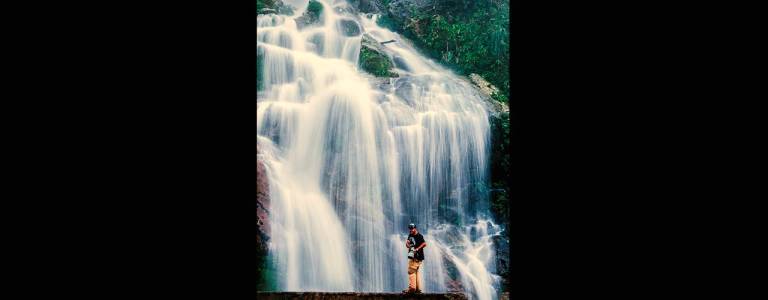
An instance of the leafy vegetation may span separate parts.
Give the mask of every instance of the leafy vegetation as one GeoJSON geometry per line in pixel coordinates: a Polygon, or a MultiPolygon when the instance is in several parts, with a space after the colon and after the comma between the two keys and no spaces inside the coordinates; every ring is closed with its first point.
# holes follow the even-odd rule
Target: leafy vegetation
{"type": "Polygon", "coordinates": [[[257,14],[271,13],[275,13],[285,15],[292,15],[294,11],[293,7],[289,5],[285,5],[281,0],[257,0],[256,2],[257,14]]]}
{"type": "Polygon", "coordinates": [[[508,154],[511,148],[510,141],[511,132],[509,114],[504,112],[501,117],[492,119],[491,126],[491,152],[490,189],[489,191],[491,211],[496,220],[504,220],[503,222],[508,222],[509,218],[508,204],[510,192],[510,183],[507,174],[511,169],[511,160],[508,154]]]}
{"type": "Polygon", "coordinates": [[[303,15],[296,19],[298,25],[300,29],[309,25],[316,24],[320,21],[322,16],[323,6],[321,3],[314,0],[309,0],[307,8],[303,15]]]}
{"type": "Polygon", "coordinates": [[[257,12],[260,12],[268,8],[274,9],[275,7],[275,0],[257,0],[256,3],[257,12]]]}
{"type": "Polygon", "coordinates": [[[318,15],[322,12],[323,8],[323,5],[319,2],[314,0],[310,0],[308,3],[307,11],[315,14],[318,15]]]}
{"type": "Polygon", "coordinates": [[[276,268],[276,264],[273,257],[268,256],[267,252],[264,252],[257,250],[256,256],[257,258],[257,267],[256,274],[261,275],[257,277],[256,286],[256,291],[276,291],[278,288],[276,279],[279,277],[279,273],[276,268]]]}
{"type": "MultiPolygon", "coordinates": [[[[391,15],[383,15],[378,21],[380,26],[402,33],[411,40],[428,55],[438,60],[462,74],[477,73],[502,91],[497,100],[506,102],[509,96],[509,37],[508,33],[509,15],[509,0],[444,0],[435,2],[430,6],[417,9],[412,6],[408,19],[403,20],[391,15]]],[[[387,5],[389,1],[383,1],[382,4],[387,5]]]]}
{"type": "Polygon", "coordinates": [[[379,77],[396,77],[399,75],[391,71],[393,67],[393,65],[389,58],[382,54],[374,51],[364,46],[360,49],[359,62],[362,69],[369,73],[379,77]]]}

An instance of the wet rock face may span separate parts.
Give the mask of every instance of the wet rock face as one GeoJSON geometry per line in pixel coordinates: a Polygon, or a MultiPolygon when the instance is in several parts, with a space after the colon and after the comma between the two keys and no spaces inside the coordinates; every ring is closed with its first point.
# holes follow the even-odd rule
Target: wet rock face
{"type": "Polygon", "coordinates": [[[413,112],[413,110],[406,105],[396,101],[394,102],[387,102],[386,104],[382,105],[382,109],[386,112],[388,116],[388,120],[391,126],[395,127],[400,126],[406,126],[416,124],[417,120],[416,116],[413,112]]]}
{"type": "Polygon", "coordinates": [[[510,277],[508,275],[509,269],[509,242],[506,236],[500,235],[493,237],[494,250],[496,248],[496,273],[502,277],[501,287],[506,287],[506,279],[510,277]]]}
{"type": "Polygon", "coordinates": [[[396,18],[401,20],[405,20],[409,18],[412,13],[412,9],[419,11],[423,9],[433,5],[434,0],[390,0],[388,6],[384,7],[384,9],[390,12],[392,16],[396,18]]]}
{"type": "Polygon", "coordinates": [[[394,56],[393,59],[393,61],[396,67],[401,69],[405,71],[411,71],[407,64],[403,58],[399,56],[394,56]]]}
{"type": "Polygon", "coordinates": [[[467,295],[460,293],[428,293],[412,295],[406,295],[399,293],[369,293],[361,292],[357,293],[353,292],[345,293],[317,292],[257,292],[257,299],[272,300],[304,299],[323,300],[348,300],[357,299],[378,300],[401,299],[430,299],[453,300],[468,300],[467,295]]]}
{"type": "Polygon", "coordinates": [[[297,28],[300,29],[314,25],[323,25],[322,13],[323,7],[320,3],[316,1],[310,0],[307,9],[304,14],[297,18],[296,19],[297,28]]]}
{"type": "Polygon", "coordinates": [[[385,50],[381,44],[377,41],[370,35],[366,33],[367,34],[363,34],[361,41],[361,45],[365,47],[369,48],[377,52],[383,53],[386,51],[385,50]]]}
{"type": "Polygon", "coordinates": [[[428,86],[430,82],[430,78],[427,76],[404,76],[396,81],[394,85],[395,90],[395,94],[404,102],[415,109],[418,101],[423,95],[424,86],[428,86]]]}
{"type": "Polygon", "coordinates": [[[361,45],[359,61],[360,67],[366,72],[379,77],[398,77],[399,75],[395,72],[393,72],[394,65],[381,44],[365,33],[361,40],[361,45]]]}
{"type": "Polygon", "coordinates": [[[381,13],[380,7],[383,6],[380,0],[348,0],[349,4],[354,7],[356,7],[359,12],[366,13],[381,13]]]}
{"type": "MultiPolygon", "coordinates": [[[[393,89],[392,85],[393,81],[393,79],[389,77],[376,77],[371,80],[372,86],[373,86],[381,92],[384,93],[388,93],[392,91],[393,89]]],[[[377,101],[380,103],[388,101],[388,100],[383,97],[385,95],[377,95],[377,101]]]]}
{"type": "Polygon", "coordinates": [[[489,96],[490,96],[495,93],[498,92],[498,89],[483,78],[477,74],[473,74],[475,73],[469,75],[469,77],[475,86],[477,86],[484,95],[489,96]]]}
{"type": "Polygon", "coordinates": [[[454,292],[460,292],[464,290],[465,289],[462,284],[460,280],[449,279],[447,283],[448,289],[449,291],[454,292]]]}
{"type": "Polygon", "coordinates": [[[270,201],[269,194],[269,185],[263,162],[257,159],[257,211],[256,209],[257,217],[257,241],[258,251],[262,251],[265,255],[268,248],[267,243],[270,237],[269,214],[270,201]]]}
{"type": "Polygon", "coordinates": [[[318,55],[322,55],[322,54],[324,50],[324,34],[322,33],[316,33],[309,38],[309,44],[314,46],[314,52],[318,54],[318,55]]]}
{"type": "Polygon", "coordinates": [[[492,97],[494,93],[498,93],[500,91],[497,88],[478,75],[473,73],[469,77],[469,81],[484,101],[489,111],[492,118],[501,118],[501,114],[509,113],[509,106],[505,103],[496,100],[492,97]]]}
{"type": "Polygon", "coordinates": [[[380,2],[379,0],[351,0],[351,2],[356,2],[358,8],[361,12],[366,13],[378,13],[380,12],[379,8],[380,2]]]}
{"type": "Polygon", "coordinates": [[[257,14],[278,14],[289,15],[293,13],[293,8],[289,5],[287,5],[280,0],[264,0],[257,2],[257,14]]]}
{"type": "Polygon", "coordinates": [[[361,35],[361,30],[358,24],[354,20],[344,19],[343,19],[338,22],[339,31],[344,35],[348,37],[352,37],[361,35]]]}

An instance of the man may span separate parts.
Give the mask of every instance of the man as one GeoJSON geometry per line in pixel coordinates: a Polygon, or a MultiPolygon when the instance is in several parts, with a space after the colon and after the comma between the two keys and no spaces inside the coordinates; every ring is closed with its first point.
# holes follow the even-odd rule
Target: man
{"type": "Polygon", "coordinates": [[[420,293],[418,271],[424,258],[423,248],[427,246],[427,245],[423,237],[416,228],[415,224],[412,223],[408,225],[410,232],[405,244],[409,251],[409,264],[408,268],[409,280],[409,288],[402,291],[405,293],[420,293]]]}

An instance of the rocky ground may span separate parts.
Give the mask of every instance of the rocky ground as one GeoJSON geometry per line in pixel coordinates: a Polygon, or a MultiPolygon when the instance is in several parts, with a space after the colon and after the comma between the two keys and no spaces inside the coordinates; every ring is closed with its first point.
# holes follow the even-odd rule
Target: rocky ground
{"type": "Polygon", "coordinates": [[[257,299],[272,300],[304,299],[319,300],[336,300],[359,299],[377,300],[400,299],[433,299],[456,300],[467,300],[467,296],[461,293],[427,293],[410,295],[406,295],[399,293],[337,293],[315,292],[257,292],[257,299]]]}

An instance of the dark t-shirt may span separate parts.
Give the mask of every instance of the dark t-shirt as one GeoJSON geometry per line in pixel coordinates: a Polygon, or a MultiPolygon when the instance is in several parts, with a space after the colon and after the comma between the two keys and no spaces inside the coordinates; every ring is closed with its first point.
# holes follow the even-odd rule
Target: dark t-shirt
{"type": "MultiPolygon", "coordinates": [[[[414,234],[416,235],[409,234],[408,239],[410,242],[411,247],[417,247],[426,241],[424,240],[423,236],[420,233],[414,234]]],[[[421,261],[425,260],[424,259],[424,249],[422,248],[414,253],[414,259],[421,261]]]]}

